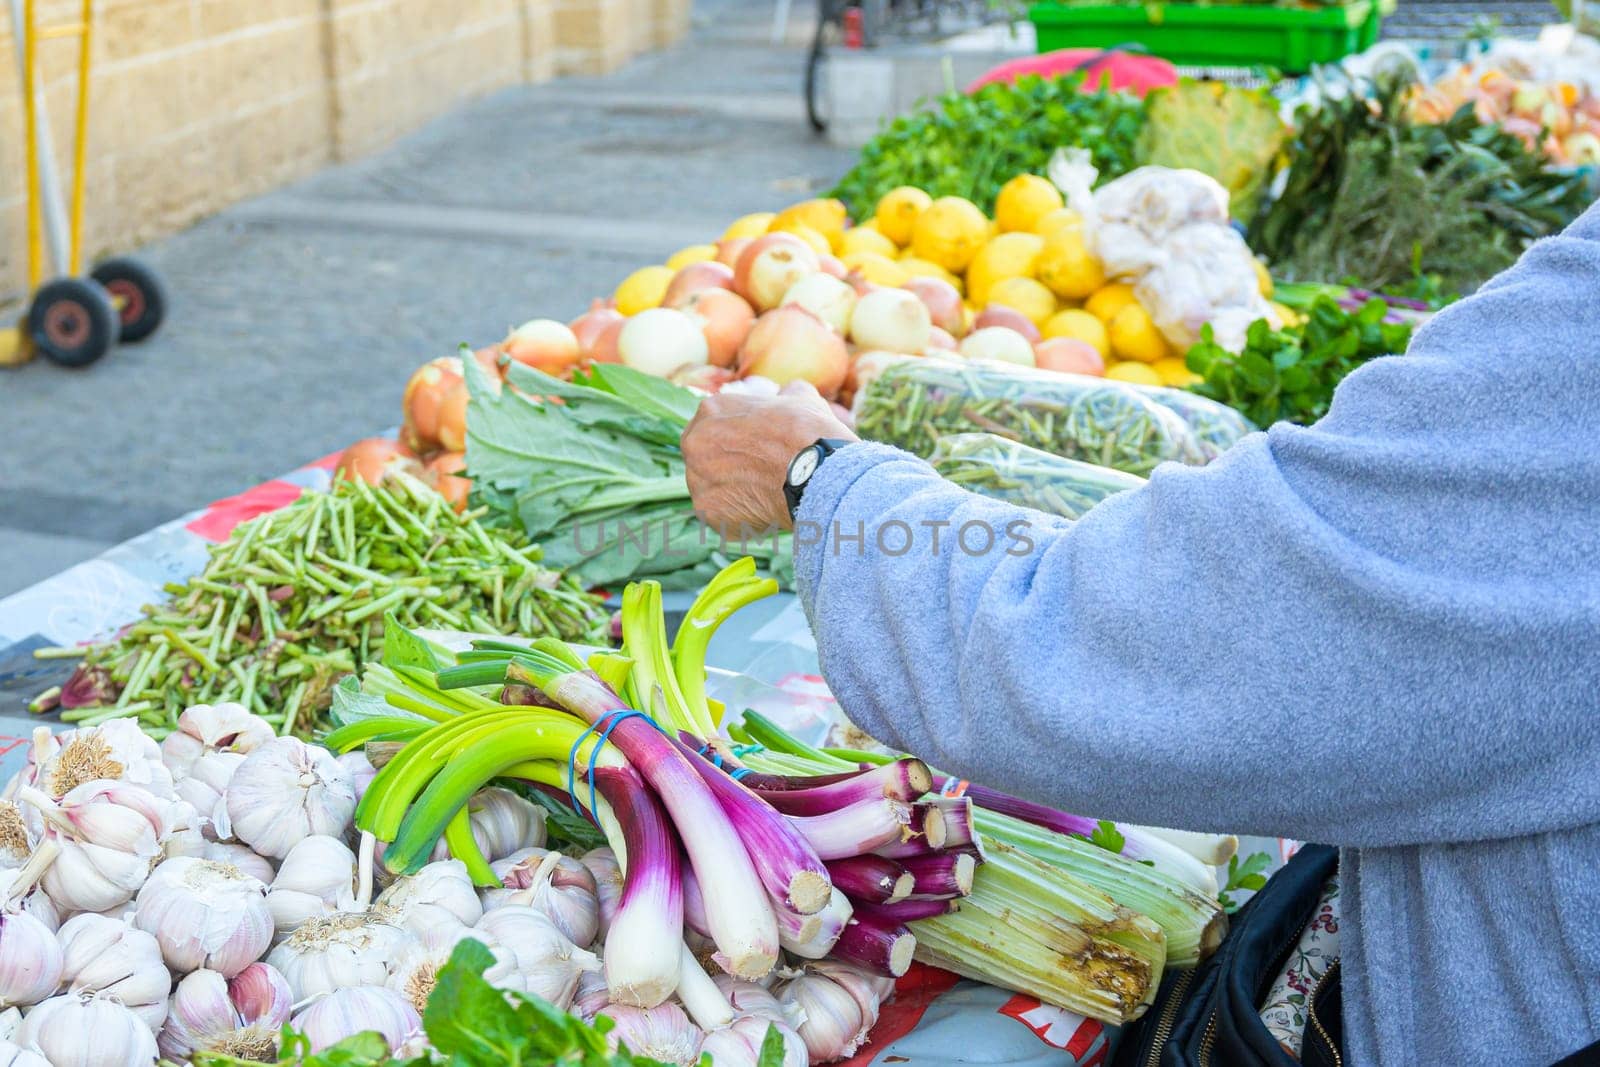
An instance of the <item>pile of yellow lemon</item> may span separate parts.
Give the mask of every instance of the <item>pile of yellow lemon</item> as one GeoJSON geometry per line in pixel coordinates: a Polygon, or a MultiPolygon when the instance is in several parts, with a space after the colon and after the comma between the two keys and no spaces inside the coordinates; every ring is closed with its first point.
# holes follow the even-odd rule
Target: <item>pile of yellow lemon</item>
{"type": "MultiPolygon", "coordinates": [[[[1137,300],[1131,285],[1109,280],[1085,242],[1081,221],[1052,183],[1038,175],[1019,174],[1001,188],[992,220],[973,202],[959,197],[934,198],[921,189],[904,185],[882,196],[872,215],[851,225],[843,203],[834,199],[810,199],[779,212],[748,214],[734,221],[720,237],[723,242],[775,232],[794,233],[821,254],[834,254],[848,269],[879,285],[899,286],[916,276],[938,277],[962,293],[969,324],[982,310],[996,304],[1020,312],[1038,328],[1043,338],[1070,337],[1092,346],[1106,363],[1105,377],[1143,384],[1181,386],[1198,381],[1137,300]]],[[[717,243],[682,248],[663,264],[639,269],[613,294],[618,310],[627,316],[659,303],[674,272],[691,263],[718,257],[717,243]]],[[[1273,284],[1264,266],[1257,262],[1262,294],[1270,297],[1273,284]]]]}

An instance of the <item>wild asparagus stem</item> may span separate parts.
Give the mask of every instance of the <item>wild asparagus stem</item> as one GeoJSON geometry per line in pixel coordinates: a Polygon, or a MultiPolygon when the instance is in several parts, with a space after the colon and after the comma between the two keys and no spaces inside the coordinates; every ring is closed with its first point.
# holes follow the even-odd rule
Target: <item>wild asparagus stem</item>
{"type": "Polygon", "coordinates": [[[427,625],[556,636],[573,641],[599,641],[607,621],[598,601],[572,582],[538,565],[539,551],[518,532],[486,531],[473,519],[441,506],[436,492],[401,474],[378,487],[340,481],[327,493],[307,492],[290,505],[238,526],[226,541],[214,547],[201,575],[165,587],[170,598],[116,637],[94,646],[37,650],[38,659],[82,658],[79,670],[57,695],[47,691],[33,702],[42,712],[60,704],[79,723],[137,716],[156,733],[175,728],[177,714],[193,703],[235,701],[281,718],[282,731],[308,738],[331,703],[335,682],[357,669],[380,644],[386,611],[409,628],[427,625]],[[112,687],[102,694],[87,683],[107,671],[112,687]]]}

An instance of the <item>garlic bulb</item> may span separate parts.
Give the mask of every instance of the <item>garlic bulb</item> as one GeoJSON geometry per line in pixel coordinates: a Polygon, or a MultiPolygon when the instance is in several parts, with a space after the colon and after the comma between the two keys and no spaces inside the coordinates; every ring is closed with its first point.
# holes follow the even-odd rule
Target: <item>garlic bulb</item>
{"type": "Polygon", "coordinates": [[[135,923],[141,929],[154,935],[170,968],[181,974],[204,967],[231,977],[262,956],[271,942],[274,925],[266,904],[266,885],[229,865],[187,856],[164,861],[154,870],[137,896],[135,923]]]}
{"type": "Polygon", "coordinates": [[[154,1033],[138,1016],[109,995],[95,992],[71,992],[44,1001],[27,1014],[15,1040],[20,1047],[37,1049],[52,1067],[146,1067],[156,1061],[158,1054],[154,1033]]]}
{"type": "Polygon", "coordinates": [[[218,824],[218,835],[230,834],[261,854],[280,859],[297,843],[310,834],[342,835],[354,815],[355,793],[348,773],[327,750],[287,736],[267,741],[252,751],[234,773],[223,796],[226,825],[218,824]]]}
{"type": "Polygon", "coordinates": [[[38,884],[45,870],[58,854],[58,846],[53,844],[37,849],[25,867],[12,869],[0,869],[0,901],[4,901],[3,910],[7,912],[20,911],[32,916],[54,931],[60,926],[59,912],[54,903],[38,884]]]}
{"type": "Polygon", "coordinates": [[[402,951],[415,939],[406,931],[388,921],[386,915],[376,912],[357,912],[311,919],[271,950],[265,959],[285,976],[297,1002],[347,986],[382,986],[389,978],[402,951]]]}
{"type": "Polygon", "coordinates": [[[462,940],[471,939],[485,946],[494,955],[496,962],[485,970],[482,977],[491,984],[501,989],[526,990],[527,980],[516,968],[516,960],[491,934],[456,924],[448,924],[419,934],[415,940],[404,948],[386,985],[406,998],[421,1015],[425,1010],[427,1001],[436,984],[439,971],[447,964],[456,945],[462,940]]]}
{"type": "Polygon", "coordinates": [[[163,858],[173,858],[179,856],[190,856],[203,857],[208,843],[205,834],[208,821],[197,812],[192,804],[182,799],[169,801],[166,806],[166,831],[161,840],[163,858]]]}
{"type": "Polygon", "coordinates": [[[229,824],[225,810],[219,811],[222,806],[224,794],[234,774],[247,758],[244,754],[230,751],[218,751],[204,754],[191,763],[187,774],[177,780],[174,788],[178,797],[191,805],[204,821],[203,826],[208,836],[215,840],[225,835],[218,828],[229,824]]]}
{"type": "Polygon", "coordinates": [[[18,796],[37,811],[47,824],[39,848],[44,854],[56,853],[42,877],[43,888],[57,908],[69,911],[106,911],[128,901],[144,882],[152,865],[161,853],[160,841],[165,829],[165,811],[156,798],[142,788],[115,781],[97,780],[76,785],[58,803],[32,787],[22,787],[18,796]]]}
{"type": "Polygon", "coordinates": [[[518,971],[527,979],[527,991],[563,1009],[569,1006],[581,973],[600,968],[599,958],[592,953],[573,945],[542,912],[524,905],[510,905],[487,912],[475,927],[493,937],[512,954],[518,971]]]}
{"type": "Polygon", "coordinates": [[[608,986],[603,970],[581,972],[569,1009],[572,1013],[587,1021],[592,1021],[595,1016],[603,1012],[610,1003],[608,986]]]}
{"type": "Polygon", "coordinates": [[[174,1060],[187,1060],[194,1051],[221,1053],[242,1059],[269,1062],[276,1060],[281,1027],[291,1018],[292,996],[285,978],[269,965],[254,962],[230,979],[213,970],[199,969],[180,980],[172,996],[169,1017],[157,1036],[161,1055],[174,1060]]]}
{"type": "Polygon", "coordinates": [[[358,801],[364,796],[367,788],[378,773],[362,750],[356,749],[337,757],[337,762],[348,774],[356,797],[358,801]]]}
{"type": "MultiPolygon", "coordinates": [[[[544,845],[546,838],[545,810],[531,801],[503,787],[487,787],[472,796],[468,804],[471,832],[484,858],[491,862],[508,856],[520,849],[544,845]]],[[[449,858],[450,854],[446,843],[441,837],[432,854],[434,860],[449,858]]]]}
{"type": "Polygon", "coordinates": [[[58,800],[85,783],[102,780],[119,781],[142,787],[158,798],[170,799],[174,796],[172,773],[162,761],[160,748],[140,727],[135,718],[111,719],[102,725],[65,732],[52,739],[54,750],[38,759],[34,780],[27,783],[58,800]]]}
{"type": "Polygon", "coordinates": [[[0,913],[0,1007],[32,1005],[52,995],[59,985],[63,966],[62,951],[53,931],[37,918],[22,912],[0,913]]]}
{"type": "Polygon", "coordinates": [[[177,781],[192,774],[195,763],[211,753],[226,753],[244,755],[277,736],[270,723],[248,711],[243,705],[229,702],[216,705],[193,705],[180,714],[176,730],[160,743],[160,751],[163,761],[177,781]]]}
{"type": "Polygon", "coordinates": [[[690,1067],[698,1061],[703,1035],[678,1005],[669,1000],[649,1009],[623,1005],[611,1005],[600,1013],[613,1020],[614,1026],[607,1036],[607,1043],[614,1051],[619,1045],[625,1046],[630,1053],[681,1067],[690,1067]]]}
{"type": "Polygon", "coordinates": [[[394,921],[416,934],[420,934],[443,925],[474,926],[482,916],[484,910],[464,863],[454,859],[428,863],[414,875],[399,878],[377,898],[377,908],[388,910],[394,921]]]}
{"type": "Polygon", "coordinates": [[[560,853],[539,848],[520,849],[491,866],[502,882],[503,888],[483,890],[483,899],[485,911],[515,904],[532,906],[546,914],[570,941],[577,945],[590,945],[599,933],[600,912],[596,879],[584,864],[560,853]]]}
{"type": "Polygon", "coordinates": [[[377,986],[355,986],[330,992],[293,1017],[291,1025],[307,1037],[313,1051],[320,1051],[358,1033],[374,1031],[382,1036],[392,1051],[414,1037],[421,1031],[421,1020],[417,1012],[405,998],[393,990],[377,986]]]}
{"type": "Polygon", "coordinates": [[[0,799],[0,869],[14,869],[22,866],[27,860],[33,849],[33,836],[26,825],[22,811],[14,801],[0,799]]]}
{"type": "Polygon", "coordinates": [[[63,954],[62,985],[72,991],[104,992],[137,1014],[154,1031],[160,1028],[167,1014],[172,978],[155,937],[126,922],[86,912],[68,920],[57,934],[63,954]]]}
{"type": "Polygon", "coordinates": [[[846,964],[839,968],[806,968],[801,974],[778,988],[779,1001],[792,1008],[799,1019],[796,1029],[814,1062],[831,1062],[849,1057],[866,1041],[869,1032],[878,1019],[881,986],[870,980],[870,976],[846,964]]]}
{"type": "Polygon", "coordinates": [[[770,1028],[776,1028],[784,1040],[783,1067],[807,1067],[809,1060],[806,1046],[792,1027],[758,1015],[740,1015],[728,1026],[705,1033],[701,1047],[702,1054],[710,1055],[714,1067],[753,1067],[758,1062],[762,1045],[770,1028]]]}
{"type": "Polygon", "coordinates": [[[340,911],[355,911],[363,905],[356,903],[357,857],[339,838],[315,834],[306,837],[293,846],[283,860],[267,894],[267,904],[278,936],[286,936],[310,919],[330,915],[340,911]]]}
{"type": "Polygon", "coordinates": [[[221,842],[207,841],[200,855],[203,858],[236,867],[243,873],[270,885],[274,881],[277,872],[272,862],[252,851],[246,846],[233,842],[221,842]]]}
{"type": "Polygon", "coordinates": [[[20,1009],[13,1007],[0,1010],[0,1040],[9,1041],[13,1040],[21,1026],[22,1016],[20,1009]]]}
{"type": "Polygon", "coordinates": [[[608,846],[589,850],[580,860],[595,879],[600,919],[598,931],[602,937],[608,931],[610,922],[620,904],[624,883],[624,874],[615,854],[608,846]]]}
{"type": "Polygon", "coordinates": [[[775,994],[756,982],[736,978],[723,972],[718,972],[712,975],[713,982],[739,1015],[755,1015],[793,1027],[799,1022],[801,1018],[792,1006],[783,1004],[775,994]]]}
{"type": "Polygon", "coordinates": [[[0,1040],[0,1067],[52,1067],[49,1061],[36,1052],[20,1047],[9,1040],[0,1040]]]}

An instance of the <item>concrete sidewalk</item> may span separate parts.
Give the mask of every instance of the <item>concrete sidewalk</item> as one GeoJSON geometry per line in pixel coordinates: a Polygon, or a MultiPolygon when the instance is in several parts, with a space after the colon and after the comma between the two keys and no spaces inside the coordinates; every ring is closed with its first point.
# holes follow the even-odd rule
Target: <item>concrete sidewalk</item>
{"type": "Polygon", "coordinates": [[[338,168],[239,206],[142,251],[167,277],[174,306],[164,330],[144,345],[119,349],[88,371],[70,372],[40,361],[0,375],[0,418],[7,442],[0,454],[0,597],[146,529],[398,422],[400,392],[411,369],[463,342],[483,345],[530,317],[571,318],[633,270],[685,245],[715,238],[739,213],[776,208],[830,186],[852,158],[813,139],[802,115],[800,32],[814,8],[796,4],[794,44],[779,49],[767,43],[771,7],[734,0],[698,0],[695,32],[674,50],[642,58],[618,74],[509,90],[459,109],[370,160],[338,168]]]}

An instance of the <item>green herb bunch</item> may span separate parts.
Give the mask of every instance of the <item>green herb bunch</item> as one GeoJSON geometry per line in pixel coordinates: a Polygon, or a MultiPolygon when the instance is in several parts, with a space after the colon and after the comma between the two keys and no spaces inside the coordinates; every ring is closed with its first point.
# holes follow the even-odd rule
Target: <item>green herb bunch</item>
{"type": "Polygon", "coordinates": [[[1214,342],[1210,326],[1203,327],[1201,341],[1190,349],[1185,360],[1190,370],[1206,379],[1191,388],[1194,392],[1229,405],[1262,428],[1283,420],[1307,425],[1326,413],[1336,385],[1355,368],[1377,356],[1404,353],[1414,327],[1410,323],[1385,322],[1388,306],[1380,299],[1371,299],[1353,313],[1345,311],[1331,296],[1322,295],[1311,304],[1304,326],[1274,331],[1265,319],[1251,324],[1243,351],[1234,353],[1214,342]]]}
{"type": "Polygon", "coordinates": [[[1453,290],[1470,289],[1511,264],[1531,241],[1558,231],[1583,211],[1588,199],[1582,174],[1551,171],[1542,156],[1496,126],[1480,124],[1468,104],[1442,124],[1412,123],[1402,104],[1410,85],[1402,80],[1389,80],[1299,111],[1282,193],[1256,217],[1249,243],[1272,264],[1275,276],[1291,280],[1328,280],[1351,276],[1371,289],[1404,284],[1421,275],[1437,275],[1453,290]]]}
{"type": "MultiPolygon", "coordinates": [[[[439,974],[422,1019],[432,1052],[405,1059],[392,1058],[381,1035],[362,1033],[315,1053],[306,1038],[285,1026],[278,1065],[289,1067],[517,1067],[663,1067],[656,1060],[631,1054],[624,1046],[612,1051],[606,1038],[613,1024],[602,1015],[591,1025],[535,996],[495,988],[481,976],[495,959],[482,943],[469,939],[458,944],[439,974]]],[[[777,1031],[769,1028],[756,1067],[781,1067],[785,1043],[777,1031]]],[[[196,1051],[191,1059],[195,1067],[260,1067],[254,1062],[219,1053],[196,1051]]],[[[709,1057],[702,1057],[701,1067],[709,1067],[709,1057]]]]}
{"type": "Polygon", "coordinates": [[[952,91],[930,102],[930,106],[895,118],[863,148],[858,162],[830,194],[844,200],[857,219],[871,213],[882,195],[901,185],[917,186],[933,196],[965,197],[991,215],[1000,186],[1019,173],[1044,173],[1053,151],[1062,146],[1087,147],[1103,181],[1118,176],[1137,166],[1139,137],[1144,123],[1144,103],[1128,94],[1102,89],[1084,89],[1081,74],[1056,78],[1024,77],[1014,84],[993,83],[971,95],[952,91]]]}

